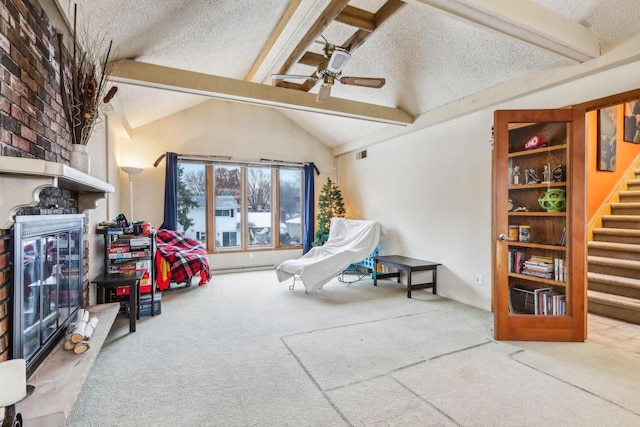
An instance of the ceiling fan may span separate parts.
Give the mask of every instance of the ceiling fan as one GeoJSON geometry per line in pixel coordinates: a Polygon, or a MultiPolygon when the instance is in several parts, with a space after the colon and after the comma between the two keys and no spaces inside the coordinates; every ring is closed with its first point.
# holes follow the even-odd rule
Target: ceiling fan
{"type": "Polygon", "coordinates": [[[315,41],[315,43],[323,44],[324,57],[328,60],[320,63],[314,75],[273,74],[271,79],[298,79],[322,81],[322,85],[317,95],[316,101],[324,101],[329,98],[332,87],[336,80],[343,84],[350,85],[373,88],[380,88],[384,86],[385,82],[385,78],[355,77],[342,77],[341,74],[344,67],[351,57],[351,55],[349,47],[340,47],[329,43],[325,41],[315,41]]]}

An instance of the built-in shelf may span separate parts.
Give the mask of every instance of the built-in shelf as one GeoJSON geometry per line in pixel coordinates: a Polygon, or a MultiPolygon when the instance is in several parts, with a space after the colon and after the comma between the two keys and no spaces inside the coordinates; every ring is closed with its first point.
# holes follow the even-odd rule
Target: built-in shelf
{"type": "Polygon", "coordinates": [[[35,205],[39,202],[39,194],[45,187],[56,187],[78,192],[78,210],[83,213],[90,209],[95,208],[98,200],[105,198],[107,194],[116,191],[112,185],[64,164],[37,159],[14,157],[0,156],[0,227],[4,229],[10,228],[14,221],[13,217],[20,208],[35,205]]]}

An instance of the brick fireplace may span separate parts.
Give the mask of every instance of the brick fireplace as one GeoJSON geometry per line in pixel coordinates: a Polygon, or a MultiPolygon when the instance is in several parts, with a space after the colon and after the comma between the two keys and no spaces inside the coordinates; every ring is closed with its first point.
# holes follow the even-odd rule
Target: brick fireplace
{"type": "MultiPolygon", "coordinates": [[[[0,195],[2,202],[0,209],[0,362],[13,358],[12,350],[13,278],[16,266],[12,261],[12,222],[15,215],[47,215],[80,214],[95,206],[95,201],[113,190],[112,186],[67,166],[72,148],[71,134],[64,113],[60,88],[61,75],[58,60],[60,54],[56,30],[48,18],[40,2],[36,0],[3,0],[0,5],[0,195]]],[[[88,218],[84,218],[84,274],[82,278],[82,305],[88,304],[88,260],[89,254],[87,236],[88,218]]]]}

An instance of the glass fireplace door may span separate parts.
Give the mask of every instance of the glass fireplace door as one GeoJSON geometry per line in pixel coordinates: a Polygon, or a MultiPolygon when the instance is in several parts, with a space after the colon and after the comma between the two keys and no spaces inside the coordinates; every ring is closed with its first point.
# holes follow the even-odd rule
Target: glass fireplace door
{"type": "Polygon", "coordinates": [[[13,357],[27,359],[27,372],[29,376],[48,354],[62,336],[81,305],[83,268],[84,215],[56,215],[52,216],[17,216],[14,231],[14,296],[13,357]]]}

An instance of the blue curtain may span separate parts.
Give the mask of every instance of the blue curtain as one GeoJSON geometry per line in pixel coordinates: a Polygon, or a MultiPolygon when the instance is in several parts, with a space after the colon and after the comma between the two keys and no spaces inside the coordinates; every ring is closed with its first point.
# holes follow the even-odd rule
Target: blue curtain
{"type": "Polygon", "coordinates": [[[303,242],[303,255],[311,249],[314,238],[314,230],[315,212],[314,208],[315,204],[314,185],[314,170],[319,176],[319,172],[313,162],[304,167],[305,190],[304,211],[303,242]]]}
{"type": "Polygon", "coordinates": [[[164,202],[164,222],[159,228],[177,231],[177,210],[178,188],[178,157],[176,153],[170,152],[166,152],[166,160],[165,187],[164,202]]]}

